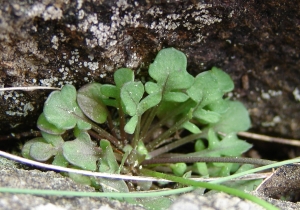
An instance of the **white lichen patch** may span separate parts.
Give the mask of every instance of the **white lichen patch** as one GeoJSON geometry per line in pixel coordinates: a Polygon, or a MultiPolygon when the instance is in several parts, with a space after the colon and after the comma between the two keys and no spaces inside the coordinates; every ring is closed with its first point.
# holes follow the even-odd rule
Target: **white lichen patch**
{"type": "Polygon", "coordinates": [[[272,98],[270,97],[274,97],[282,95],[282,91],[281,90],[275,91],[277,90],[269,90],[266,92],[265,93],[262,89],[261,93],[261,97],[266,100],[268,100],[272,98]]]}
{"type": "MultiPolygon", "coordinates": [[[[139,28],[144,28],[153,32],[162,38],[180,28],[185,28],[187,31],[194,30],[192,44],[201,43],[207,35],[202,33],[202,28],[222,21],[221,17],[211,14],[209,10],[212,6],[211,4],[197,3],[177,10],[176,12],[168,12],[159,6],[155,5],[146,10],[141,10],[138,8],[139,2],[132,3],[126,0],[116,0],[109,10],[110,17],[103,19],[102,13],[92,12],[85,7],[85,3],[81,0],[77,0],[76,10],[75,12],[77,21],[65,23],[68,28],[76,33],[82,34],[87,48],[98,48],[103,49],[100,55],[108,61],[99,67],[99,62],[95,59],[94,55],[90,55],[81,57],[78,50],[74,49],[69,52],[61,52],[61,65],[56,73],[60,73],[62,77],[50,75],[44,79],[40,79],[37,83],[43,86],[55,86],[73,82],[74,73],[78,72],[82,72],[82,68],[87,69],[93,72],[101,70],[101,78],[106,77],[102,72],[112,71],[119,67],[119,64],[125,65],[130,68],[138,68],[141,63],[142,56],[133,51],[127,57],[120,50],[120,44],[124,45],[122,42],[132,41],[134,35],[124,33],[124,29],[139,28]]],[[[56,5],[48,5],[37,3],[32,6],[29,12],[29,17],[38,16],[46,20],[62,19],[63,14],[62,10],[56,5]]],[[[50,38],[49,43],[53,49],[59,52],[62,48],[60,45],[67,43],[69,38],[65,35],[63,31],[59,31],[50,38]]],[[[83,76],[85,81],[89,81],[89,74],[83,76]]]]}
{"type": "Polygon", "coordinates": [[[8,105],[9,103],[8,111],[6,111],[6,114],[12,116],[22,116],[24,117],[34,110],[34,107],[31,102],[28,102],[24,101],[24,95],[23,93],[19,93],[15,91],[5,91],[2,95],[4,100],[8,105]]]}
{"type": "Polygon", "coordinates": [[[47,6],[41,3],[36,3],[28,10],[27,15],[30,17],[34,17],[38,16],[42,17],[45,21],[50,20],[61,19],[63,15],[63,13],[61,9],[56,7],[52,5],[47,6]]]}
{"type": "Polygon", "coordinates": [[[59,40],[57,36],[55,35],[54,35],[51,40],[52,45],[53,43],[52,48],[53,48],[57,50],[58,49],[58,45],[59,43],[58,42],[59,40]]]}
{"type": "Polygon", "coordinates": [[[83,62],[83,66],[88,68],[93,71],[97,70],[99,67],[99,66],[98,62],[83,62]]]}
{"type": "Polygon", "coordinates": [[[280,116],[275,116],[272,121],[268,122],[263,122],[260,124],[264,127],[273,127],[277,124],[281,122],[281,120],[280,116]]]}
{"type": "Polygon", "coordinates": [[[295,88],[293,92],[294,97],[296,101],[300,101],[300,92],[298,88],[295,88]]]}
{"type": "Polygon", "coordinates": [[[50,20],[61,19],[61,18],[63,14],[62,15],[62,10],[59,8],[57,8],[53,6],[48,6],[44,12],[43,12],[42,16],[45,21],[50,20]]]}
{"type": "Polygon", "coordinates": [[[207,9],[213,6],[212,5],[199,3],[191,6],[179,12],[171,14],[164,14],[162,10],[157,6],[153,6],[143,14],[139,11],[131,11],[135,6],[128,4],[126,0],[120,0],[116,2],[116,6],[111,6],[112,12],[110,24],[99,21],[96,13],[87,15],[87,13],[81,6],[78,12],[78,20],[80,20],[77,26],[78,30],[84,32],[90,31],[93,34],[94,38],[86,38],[86,44],[93,48],[97,46],[104,48],[108,48],[116,44],[116,40],[122,33],[122,28],[124,27],[128,28],[133,27],[133,28],[142,27],[156,31],[163,36],[165,31],[173,31],[179,27],[183,27],[189,30],[198,29],[196,34],[198,38],[197,41],[201,42],[203,38],[200,29],[206,26],[223,21],[220,17],[212,16],[207,9]],[[146,22],[142,16],[152,16],[152,22],[150,23],[146,22]]]}

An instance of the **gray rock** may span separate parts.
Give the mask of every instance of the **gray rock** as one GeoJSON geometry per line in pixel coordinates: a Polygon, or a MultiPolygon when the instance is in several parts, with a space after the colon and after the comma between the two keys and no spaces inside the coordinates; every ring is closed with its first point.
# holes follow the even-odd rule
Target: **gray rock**
{"type": "Polygon", "coordinates": [[[182,196],[176,201],[174,202],[170,208],[170,210],[179,210],[183,209],[196,210],[242,210],[240,209],[247,210],[259,210],[263,209],[263,208],[249,201],[246,201],[236,197],[230,196],[226,194],[222,193],[217,193],[212,195],[206,196],[201,196],[196,194],[190,193],[189,193],[182,196]]]}
{"type": "MultiPolygon", "coordinates": [[[[193,75],[217,65],[233,77],[236,87],[232,97],[242,100],[249,109],[253,122],[253,129],[262,133],[271,132],[296,138],[300,138],[299,73],[299,47],[298,19],[300,10],[298,2],[288,4],[283,0],[274,0],[266,2],[242,1],[179,1],[132,1],[120,0],[86,1],[50,0],[36,1],[0,0],[0,86],[5,87],[30,86],[50,86],[59,87],[70,82],[77,87],[92,81],[111,83],[113,71],[120,67],[129,67],[139,71],[140,76],[145,75],[145,70],[160,48],[172,46],[186,53],[188,57],[189,70],[193,75]]],[[[43,103],[49,91],[9,91],[0,93],[0,134],[18,133],[35,128],[35,122],[42,109],[43,103]]]]}
{"type": "MultiPolygon", "coordinates": [[[[143,207],[129,204],[125,202],[121,202],[116,200],[110,200],[106,198],[73,197],[47,196],[40,196],[24,194],[18,194],[0,193],[0,209],[7,210],[15,209],[24,210],[37,210],[41,209],[62,210],[76,210],[89,209],[112,210],[121,210],[125,209],[140,210],[144,209],[143,207]]],[[[76,183],[69,178],[54,172],[44,172],[37,170],[26,170],[18,168],[19,166],[12,162],[2,158],[0,158],[0,187],[6,187],[24,189],[35,189],[56,190],[77,191],[94,192],[94,188],[76,183]]]]}

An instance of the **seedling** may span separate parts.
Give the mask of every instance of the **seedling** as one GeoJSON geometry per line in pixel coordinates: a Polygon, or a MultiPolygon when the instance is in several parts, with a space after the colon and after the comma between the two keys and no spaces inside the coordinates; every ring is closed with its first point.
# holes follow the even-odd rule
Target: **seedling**
{"type": "MultiPolygon", "coordinates": [[[[252,146],[236,136],[239,131],[246,131],[250,126],[250,120],[246,108],[239,102],[224,98],[224,94],[233,90],[234,84],[228,74],[215,67],[194,77],[187,72],[187,59],[183,53],[173,48],[168,48],[160,51],[149,69],[150,80],[144,83],[135,79],[134,71],[127,68],[118,69],[114,74],[114,84],[91,83],[82,87],[77,91],[73,85],[66,85],[59,91],[55,91],[51,93],[45,103],[43,111],[38,120],[37,125],[43,136],[29,141],[24,145],[22,152],[24,157],[44,162],[50,162],[55,165],[76,168],[98,172],[103,172],[139,175],[143,173],[145,168],[161,172],[187,177],[191,174],[209,177],[218,176],[227,176],[237,171],[239,167],[235,164],[229,163],[206,163],[197,161],[184,163],[187,157],[238,157],[252,146]],[[194,143],[194,148],[184,147],[186,143],[194,143]],[[168,161],[175,158],[177,159],[176,163],[168,161]],[[181,150],[185,153],[177,152],[181,150]]],[[[99,179],[91,178],[92,185],[105,191],[130,192],[126,182],[122,180],[112,182],[103,178],[99,179]]],[[[144,187],[137,184],[135,187],[144,187]]]]}

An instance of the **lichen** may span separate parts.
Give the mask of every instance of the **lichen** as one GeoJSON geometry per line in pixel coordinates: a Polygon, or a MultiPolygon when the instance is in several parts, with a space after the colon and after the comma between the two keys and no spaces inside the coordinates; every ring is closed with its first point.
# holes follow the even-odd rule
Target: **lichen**
{"type": "Polygon", "coordinates": [[[300,102],[300,92],[298,88],[295,88],[293,92],[293,93],[295,100],[300,102]]]}

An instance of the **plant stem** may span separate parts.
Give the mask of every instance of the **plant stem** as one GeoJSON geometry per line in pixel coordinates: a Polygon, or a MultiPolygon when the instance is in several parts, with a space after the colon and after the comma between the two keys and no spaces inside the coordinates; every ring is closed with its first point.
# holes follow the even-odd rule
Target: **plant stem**
{"type": "Polygon", "coordinates": [[[263,159],[248,158],[238,157],[169,157],[167,158],[156,158],[143,161],[142,164],[143,165],[155,164],[160,163],[176,163],[183,162],[187,163],[204,162],[213,162],[232,163],[250,164],[257,165],[267,165],[272,164],[277,162],[263,159]]]}
{"type": "Polygon", "coordinates": [[[151,137],[151,136],[155,131],[157,129],[160,127],[161,127],[169,120],[173,118],[179,114],[185,109],[190,106],[193,105],[194,102],[191,100],[189,100],[183,103],[178,107],[174,109],[173,109],[169,112],[161,119],[160,118],[159,122],[154,125],[153,126],[149,131],[148,133],[146,130],[147,134],[144,139],[145,144],[147,142],[148,142],[151,137]]]}
{"type": "Polygon", "coordinates": [[[187,179],[185,178],[168,175],[161,173],[145,169],[142,169],[139,171],[145,175],[149,175],[155,177],[166,179],[179,183],[187,185],[196,187],[200,187],[208,189],[215,190],[222,192],[227,193],[231,195],[237,196],[243,199],[246,199],[254,202],[269,210],[279,210],[278,208],[263,200],[257,197],[239,190],[216,184],[209,183],[205,182],[201,182],[187,179]]]}
{"type": "Polygon", "coordinates": [[[117,139],[109,133],[100,127],[95,124],[96,123],[90,122],[88,122],[92,125],[92,129],[98,133],[101,137],[106,139],[110,141],[115,146],[120,149],[123,147],[118,140],[119,139],[117,139]]]}
{"type": "Polygon", "coordinates": [[[123,110],[122,107],[120,100],[119,98],[118,103],[118,107],[119,105],[118,109],[117,107],[119,116],[120,124],[120,134],[122,142],[125,142],[127,138],[127,135],[124,129],[125,125],[125,115],[123,110]]]}
{"type": "Polygon", "coordinates": [[[170,128],[166,131],[160,135],[155,139],[149,143],[148,143],[146,147],[147,147],[148,151],[150,151],[152,150],[163,141],[167,138],[169,137],[179,129],[180,129],[181,125],[187,121],[190,120],[191,116],[188,116],[191,114],[188,114],[182,118],[178,121],[170,128]]]}
{"type": "Polygon", "coordinates": [[[107,108],[106,108],[108,115],[107,116],[107,120],[108,126],[112,135],[116,138],[117,138],[117,137],[114,127],[111,114],[110,113],[107,108]]]}
{"type": "Polygon", "coordinates": [[[159,104],[155,106],[156,107],[151,108],[150,112],[147,117],[145,121],[144,123],[143,121],[143,127],[141,131],[141,139],[145,142],[146,137],[149,132],[148,131],[157,113],[158,108],[159,104]]]}
{"type": "Polygon", "coordinates": [[[134,131],[134,136],[132,144],[132,148],[135,149],[136,149],[137,146],[140,139],[139,140],[140,134],[140,130],[141,116],[140,117],[139,115],[138,120],[135,132],[134,131]]]}
{"type": "Polygon", "coordinates": [[[164,153],[166,153],[180,146],[195,140],[200,138],[204,135],[201,133],[197,133],[199,134],[192,134],[183,138],[180,139],[176,141],[159,148],[149,153],[150,157],[152,158],[164,153]]]}

